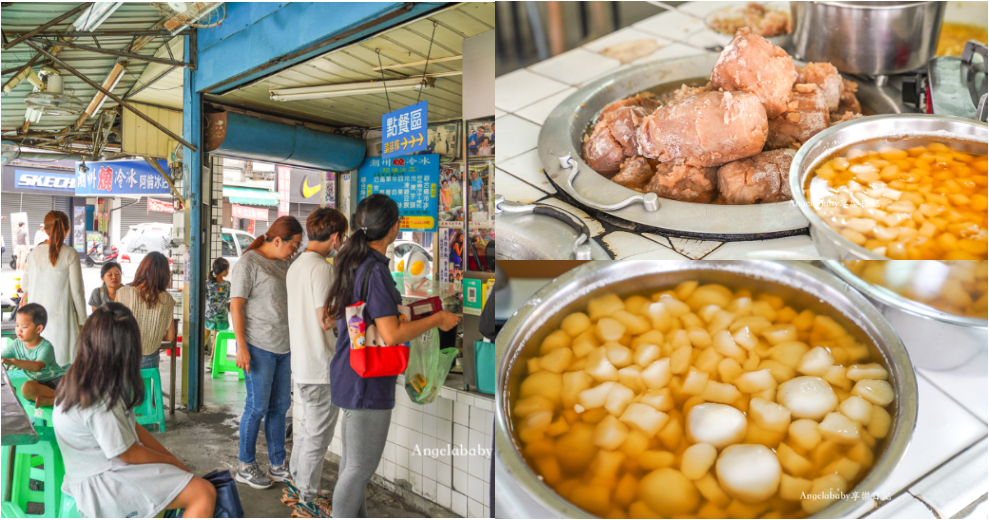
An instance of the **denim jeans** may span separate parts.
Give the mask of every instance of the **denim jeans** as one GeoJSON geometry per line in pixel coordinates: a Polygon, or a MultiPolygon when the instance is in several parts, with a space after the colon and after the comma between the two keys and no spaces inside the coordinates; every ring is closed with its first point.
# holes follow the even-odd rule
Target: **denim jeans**
{"type": "Polygon", "coordinates": [[[160,350],[156,351],[152,354],[142,356],[142,362],[141,367],[142,369],[149,368],[159,368],[160,362],[160,350]]]}
{"type": "Polygon", "coordinates": [[[285,462],[286,454],[285,447],[286,415],[291,405],[291,353],[275,354],[248,344],[250,355],[250,372],[245,375],[247,395],[245,409],[239,425],[240,443],[238,461],[244,464],[251,464],[255,462],[257,440],[262,420],[264,421],[269,460],[272,466],[280,466],[285,462]]]}

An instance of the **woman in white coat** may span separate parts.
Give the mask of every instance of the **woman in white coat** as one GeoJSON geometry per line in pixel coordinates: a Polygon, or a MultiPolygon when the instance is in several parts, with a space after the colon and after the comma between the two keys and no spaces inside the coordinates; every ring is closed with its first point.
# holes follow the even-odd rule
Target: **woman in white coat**
{"type": "Polygon", "coordinates": [[[79,252],[63,243],[70,229],[70,222],[67,215],[60,211],[51,211],[44,217],[44,227],[50,239],[35,247],[28,257],[26,271],[21,278],[25,294],[24,303],[36,303],[44,307],[48,313],[48,323],[43,335],[54,346],[57,364],[64,366],[73,361],[81,325],[86,321],[87,315],[79,252]]]}

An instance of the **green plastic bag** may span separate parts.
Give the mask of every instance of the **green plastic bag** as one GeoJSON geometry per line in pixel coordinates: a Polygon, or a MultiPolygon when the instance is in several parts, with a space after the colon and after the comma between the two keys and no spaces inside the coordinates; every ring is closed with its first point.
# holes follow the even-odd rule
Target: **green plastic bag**
{"type": "Polygon", "coordinates": [[[439,349],[439,329],[433,328],[411,342],[408,365],[405,374],[405,387],[410,398],[414,402],[421,405],[429,404],[434,401],[445,381],[455,359],[459,353],[458,348],[451,348],[439,349]]]}

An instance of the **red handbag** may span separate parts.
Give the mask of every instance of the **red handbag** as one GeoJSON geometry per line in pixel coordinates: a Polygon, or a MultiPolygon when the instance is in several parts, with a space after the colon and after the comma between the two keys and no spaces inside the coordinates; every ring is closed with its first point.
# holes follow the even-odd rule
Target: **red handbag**
{"type": "MultiPolygon", "coordinates": [[[[373,266],[367,266],[362,277],[361,301],[346,307],[345,314],[349,336],[351,341],[350,354],[350,366],[361,378],[396,376],[404,372],[408,364],[410,347],[406,345],[387,345],[378,332],[373,320],[366,318],[366,305],[369,277],[373,266]]],[[[410,320],[410,311],[408,307],[399,305],[399,322],[406,322],[410,320]]]]}

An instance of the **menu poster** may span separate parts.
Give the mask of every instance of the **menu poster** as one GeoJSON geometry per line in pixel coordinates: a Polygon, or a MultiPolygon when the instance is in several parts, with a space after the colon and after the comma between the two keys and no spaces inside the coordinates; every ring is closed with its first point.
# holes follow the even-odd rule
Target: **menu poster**
{"type": "Polygon", "coordinates": [[[438,217],[439,154],[407,156],[388,159],[377,157],[367,157],[358,169],[358,191],[360,200],[374,193],[382,193],[391,198],[398,204],[401,216],[400,231],[437,231],[438,217]]]}
{"type": "Polygon", "coordinates": [[[336,176],[335,172],[327,171],[325,180],[324,201],[324,206],[336,208],[336,176]]]}
{"type": "Polygon", "coordinates": [[[441,222],[464,221],[463,201],[462,178],[461,167],[457,164],[445,164],[440,167],[439,194],[439,218],[441,222]]]}
{"type": "Polygon", "coordinates": [[[81,253],[86,253],[86,206],[73,206],[73,244],[75,250],[81,253]]]}
{"type": "Polygon", "coordinates": [[[291,175],[291,167],[288,166],[276,165],[276,177],[278,185],[278,190],[280,201],[278,208],[278,217],[284,216],[290,214],[290,197],[291,175]]]}
{"type": "Polygon", "coordinates": [[[437,273],[437,281],[453,284],[458,289],[463,278],[464,262],[464,246],[462,229],[442,228],[438,230],[439,251],[437,273]]]}

